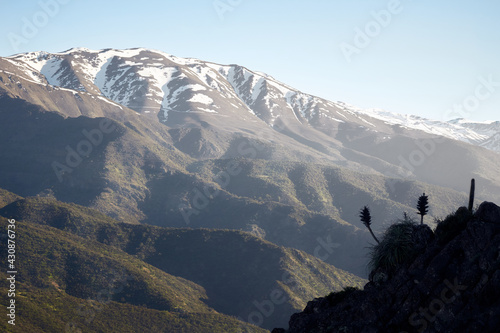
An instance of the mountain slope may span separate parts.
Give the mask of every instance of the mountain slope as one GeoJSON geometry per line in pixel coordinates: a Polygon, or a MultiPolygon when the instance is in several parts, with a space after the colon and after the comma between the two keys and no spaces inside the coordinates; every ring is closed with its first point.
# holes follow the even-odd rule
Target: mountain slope
{"type": "Polygon", "coordinates": [[[182,165],[188,158],[170,145],[153,141],[150,137],[139,134],[140,124],[123,123],[102,118],[90,118],[86,117],[66,118],[57,113],[45,111],[39,107],[27,103],[20,99],[0,98],[0,114],[3,120],[0,140],[8,144],[0,146],[3,156],[11,156],[10,160],[5,159],[0,162],[0,167],[3,171],[2,187],[25,196],[47,192],[68,201],[90,206],[94,205],[99,206],[101,200],[106,202],[106,207],[101,210],[112,216],[129,221],[136,221],[144,216],[138,210],[136,201],[144,198],[145,183],[149,177],[168,171],[173,172],[184,169],[182,165]],[[16,127],[7,125],[16,123],[16,127]]]}
{"type": "MultiPolygon", "coordinates": [[[[346,286],[359,286],[363,280],[351,274],[324,263],[320,260],[300,251],[280,247],[245,233],[226,230],[188,229],[169,229],[147,226],[119,223],[83,207],[72,204],[60,203],[52,199],[40,198],[27,198],[15,202],[0,210],[0,215],[12,217],[17,220],[55,227],[61,230],[84,238],[88,241],[100,243],[128,254],[165,272],[194,282],[206,291],[206,296],[197,296],[195,292],[187,293],[196,299],[203,298],[206,304],[221,313],[239,317],[243,320],[268,328],[285,323],[287,318],[305,305],[305,300],[333,290],[339,290],[346,286]],[[270,299],[274,301],[276,297],[280,300],[274,304],[271,313],[261,310],[260,304],[269,304],[270,299]]],[[[184,301],[184,306],[171,306],[189,312],[199,312],[196,307],[184,301]]],[[[96,253],[106,251],[105,246],[90,246],[96,253]]],[[[61,275],[49,271],[39,274],[42,281],[46,275],[61,275]]],[[[160,288],[169,295],[177,295],[166,286],[160,288]]],[[[141,296],[141,302],[145,302],[153,298],[152,296],[141,296]]],[[[137,301],[138,295],[132,294],[133,301],[137,301]]],[[[79,288],[83,288],[86,284],[82,282],[79,288]]],[[[177,301],[183,300],[176,296],[177,301]]],[[[142,269],[147,272],[151,269],[142,269]]]]}
{"type": "MultiPolygon", "coordinates": [[[[498,124],[441,123],[429,120],[379,111],[364,111],[340,102],[331,102],[298,91],[265,74],[234,65],[225,66],[199,60],[178,58],[162,52],[144,49],[94,51],[86,49],[74,49],[59,53],[33,52],[0,59],[2,82],[0,89],[12,97],[19,97],[50,110],[58,111],[72,117],[82,114],[92,117],[105,116],[123,122],[124,118],[151,127],[150,136],[156,133],[152,140],[166,140],[188,155],[195,158],[246,157],[248,142],[264,141],[265,149],[249,156],[262,158],[325,162],[367,173],[380,173],[390,177],[419,180],[456,189],[461,177],[450,175],[450,179],[437,184],[430,169],[458,167],[461,174],[479,174],[492,182],[495,189],[500,188],[497,175],[489,166],[475,165],[458,165],[449,159],[438,159],[449,150],[456,156],[472,150],[476,158],[494,163],[500,162],[500,155],[449,140],[442,150],[438,134],[480,145],[496,141],[495,136],[498,132],[498,124]],[[395,150],[391,158],[366,148],[366,142],[387,152],[395,150]],[[438,147],[431,152],[422,148],[429,139],[438,147]],[[400,149],[419,154],[419,159],[399,152],[400,149]],[[142,117],[133,117],[129,108],[137,111],[142,117]]],[[[498,191],[484,192],[486,197],[496,198],[498,191]]]]}
{"type": "MultiPolygon", "coordinates": [[[[269,161],[274,156],[264,156],[273,148],[272,144],[260,143],[255,150],[262,158],[227,158],[196,161],[168,143],[168,132],[162,140],[152,138],[148,127],[140,121],[122,122],[113,119],[110,123],[116,130],[108,134],[102,133],[102,141],[86,156],[82,155],[79,165],[72,164],[71,171],[61,173],[53,168],[54,162],[66,165],[70,150],[75,151],[82,142],[90,142],[84,132],[98,131],[104,118],[66,118],[57,113],[45,111],[20,99],[0,98],[0,116],[4,121],[0,123],[0,140],[9,144],[0,146],[1,155],[10,157],[1,161],[0,185],[24,196],[42,195],[91,207],[122,221],[139,222],[168,227],[186,227],[223,228],[249,231],[256,230],[259,235],[276,244],[299,249],[314,255],[319,240],[328,237],[339,246],[327,259],[328,263],[366,277],[364,244],[369,236],[366,231],[357,229],[359,208],[364,204],[372,207],[375,221],[374,228],[378,229],[400,217],[401,211],[413,212],[416,198],[424,191],[431,195],[431,216],[438,217],[444,215],[447,208],[463,204],[467,198],[464,193],[423,183],[390,179],[377,174],[366,174],[314,160],[295,162],[290,151],[281,148],[283,161],[269,161]]],[[[484,183],[478,177],[478,192],[484,189],[484,183]]],[[[245,149],[254,148],[247,139],[245,149]]]]}
{"type": "Polygon", "coordinates": [[[256,121],[255,117],[274,127],[277,120],[289,124],[307,124],[330,135],[346,124],[355,124],[389,134],[394,124],[479,145],[498,151],[499,147],[493,144],[498,133],[498,122],[478,123],[462,121],[443,122],[392,113],[377,109],[363,110],[341,102],[332,102],[301,92],[278,81],[271,76],[236,65],[221,65],[196,59],[179,58],[159,51],[138,48],[125,50],[106,49],[98,51],[80,48],[59,53],[33,52],[0,59],[4,73],[18,75],[22,78],[42,85],[46,84],[89,94],[98,99],[105,100],[101,96],[139,112],[159,112],[159,118],[163,121],[173,123],[180,118],[183,125],[185,120],[177,115],[185,113],[209,113],[221,116],[238,116],[245,120],[256,121]]]}
{"type": "Polygon", "coordinates": [[[368,204],[372,209],[376,233],[406,211],[412,215],[417,197],[424,192],[429,195],[431,210],[426,223],[465,203],[468,179],[476,178],[478,199],[500,200],[500,154],[480,146],[495,147],[497,124],[437,123],[423,119],[404,121],[393,115],[363,112],[342,102],[331,102],[296,90],[267,75],[236,65],[221,65],[194,59],[182,59],[161,52],[144,49],[94,51],[86,49],[74,49],[59,53],[34,52],[0,59],[0,156],[0,187],[26,197],[37,195],[44,198],[22,200],[7,193],[0,202],[1,212],[52,226],[113,248],[165,271],[192,281],[206,290],[209,305],[219,311],[270,327],[279,324],[291,311],[302,308],[305,300],[339,288],[338,273],[349,281],[354,281],[322,261],[366,277],[366,245],[370,241],[367,232],[359,229],[358,210],[368,204]],[[226,288],[239,278],[237,272],[245,272],[248,287],[226,288]],[[129,224],[122,224],[68,203],[83,205],[129,224]],[[296,277],[298,289],[292,288],[282,281],[285,273],[296,277]],[[200,230],[163,229],[138,223],[167,227],[192,227],[200,230]],[[220,258],[230,262],[219,281],[215,278],[224,267],[220,258]],[[213,263],[219,270],[211,270],[204,261],[213,263]],[[231,229],[215,232],[206,228],[231,229]],[[278,246],[291,247],[309,253],[283,248],[278,246]],[[239,231],[249,231],[260,239],[239,231]],[[271,312],[268,301],[275,301],[271,312]],[[279,295],[287,295],[283,304],[279,295]]]}
{"type": "MultiPolygon", "coordinates": [[[[36,332],[59,331],[78,328],[90,332],[99,332],[105,330],[131,332],[141,327],[146,331],[154,331],[153,327],[162,330],[181,332],[205,332],[213,328],[228,332],[238,332],[239,328],[248,325],[216,312],[203,302],[207,297],[203,288],[187,280],[167,274],[117,249],[78,237],[51,227],[16,220],[17,241],[16,252],[18,265],[22,273],[17,275],[16,286],[17,320],[14,329],[3,320],[2,324],[4,331],[21,332],[36,332]],[[128,319],[123,317],[124,313],[128,315],[128,319]]],[[[6,231],[8,222],[6,218],[0,216],[0,226],[6,231]]],[[[6,244],[2,243],[1,252],[6,254],[6,244]]],[[[7,275],[2,271],[2,281],[6,281],[7,275]]],[[[2,298],[2,305],[6,306],[6,299],[2,298]]]]}
{"type": "Polygon", "coordinates": [[[21,197],[15,194],[1,188],[0,189],[0,208],[2,208],[7,205],[20,199],[21,199],[21,197]]]}
{"type": "Polygon", "coordinates": [[[500,200],[500,155],[480,147],[391,123],[372,115],[366,115],[344,103],[327,101],[295,90],[267,75],[235,65],[226,66],[194,59],[183,59],[147,49],[90,51],[83,48],[55,54],[37,52],[0,59],[0,140],[9,144],[0,146],[1,154],[9,158],[0,161],[0,186],[24,196],[45,195],[95,208],[110,216],[124,221],[174,227],[213,227],[252,231],[279,245],[295,247],[313,254],[321,237],[332,237],[341,247],[329,256],[328,263],[364,276],[364,246],[367,234],[353,226],[359,225],[356,206],[371,205],[379,228],[398,217],[402,210],[412,212],[417,197],[424,191],[431,197],[431,218],[440,216],[463,202],[466,197],[464,185],[473,176],[478,182],[478,199],[500,200]],[[110,127],[117,129],[107,135],[77,167],[62,173],[54,170],[53,162],[64,164],[70,149],[83,148],[88,140],[83,131],[99,130],[104,119],[111,119],[110,127]]]}

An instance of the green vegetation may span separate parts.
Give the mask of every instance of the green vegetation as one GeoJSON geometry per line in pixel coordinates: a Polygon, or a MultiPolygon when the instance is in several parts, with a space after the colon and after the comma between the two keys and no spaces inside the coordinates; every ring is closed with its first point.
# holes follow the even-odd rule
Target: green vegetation
{"type": "Polygon", "coordinates": [[[1,209],[0,210],[0,215],[19,219],[42,225],[48,225],[64,231],[66,231],[81,237],[106,244],[113,244],[117,247],[123,247],[127,242],[127,235],[121,230],[119,222],[93,209],[88,208],[71,203],[66,203],[60,202],[54,199],[42,197],[31,197],[19,200],[1,209]]]}
{"type": "Polygon", "coordinates": [[[0,209],[7,205],[20,199],[21,199],[21,197],[15,194],[0,188],[0,209]]]}
{"type": "MultiPolygon", "coordinates": [[[[220,187],[215,180],[218,173],[225,170],[230,161],[242,168],[223,189],[225,194],[214,198],[211,202],[223,201],[225,205],[244,199],[265,210],[266,203],[279,203],[302,211],[325,215],[341,223],[352,220],[358,209],[356,202],[367,202],[377,215],[382,212],[394,218],[403,210],[408,210],[413,204],[406,199],[423,188],[424,184],[416,182],[403,182],[393,190],[388,188],[387,179],[382,176],[364,174],[330,165],[321,164],[321,159],[306,163],[298,162],[294,154],[286,155],[279,161],[255,159],[230,158],[195,160],[172,145],[172,139],[177,140],[177,146],[183,149],[180,138],[190,133],[177,133],[174,129],[168,132],[173,138],[160,134],[165,132],[165,126],[152,122],[144,123],[145,119],[128,110],[123,110],[123,122],[112,120],[117,130],[104,138],[102,143],[93,150],[90,158],[84,158],[81,164],[70,173],[64,175],[64,181],[60,183],[51,167],[52,162],[66,160],[66,146],[75,147],[83,138],[82,129],[98,128],[101,118],[65,118],[54,112],[49,112],[18,99],[4,99],[2,105],[1,116],[16,124],[15,129],[6,122],[0,124],[0,141],[10,143],[0,147],[0,155],[9,157],[9,163],[1,164],[0,187],[8,188],[25,197],[37,195],[49,189],[58,200],[75,203],[94,208],[114,218],[128,222],[144,222],[161,226],[179,227],[178,222],[183,222],[177,206],[185,201],[192,202],[194,187],[202,190],[205,185],[220,187]],[[8,141],[15,136],[22,136],[24,141],[8,141]],[[35,157],[38,163],[31,163],[35,157]],[[158,182],[167,186],[157,186],[158,182]],[[20,172],[25,176],[18,178],[20,172]]],[[[462,199],[462,194],[442,188],[431,186],[433,193],[438,193],[436,206],[446,208],[462,199]]],[[[204,214],[193,216],[193,226],[219,227],[203,223],[204,214]]],[[[218,219],[227,225],[235,225],[231,215],[218,215],[218,219]]],[[[207,140],[217,140],[211,131],[202,130],[207,140]]],[[[228,137],[228,144],[238,146],[235,138],[228,137]]],[[[284,149],[280,149],[280,154],[290,154],[284,149]]],[[[238,225],[233,229],[245,229],[245,226],[238,225]]],[[[203,136],[192,140],[204,140],[203,136]]]]}
{"type": "Polygon", "coordinates": [[[381,242],[373,247],[369,264],[372,271],[381,268],[389,272],[393,271],[400,265],[408,262],[418,254],[417,249],[419,245],[416,241],[415,232],[417,224],[411,220],[404,220],[390,226],[386,231],[381,242]]]}
{"type": "MultiPolygon", "coordinates": [[[[249,332],[264,333],[268,331],[239,321],[231,317],[216,313],[181,313],[155,310],[114,301],[101,303],[97,301],[90,301],[74,297],[62,292],[55,290],[36,288],[20,283],[19,287],[22,292],[17,298],[18,304],[16,326],[9,325],[4,321],[0,322],[0,331],[5,332],[25,333],[66,332],[125,332],[129,333],[142,332],[165,332],[188,333],[224,332],[231,333],[249,332]]],[[[1,279],[6,277],[0,274],[1,279]]]]}
{"type": "MultiPolygon", "coordinates": [[[[399,266],[412,261],[425,244],[421,243],[430,238],[422,228],[424,214],[425,216],[428,211],[428,198],[424,193],[419,198],[417,206],[421,220],[420,226],[404,212],[404,219],[390,226],[385,232],[382,241],[371,248],[369,266],[372,273],[378,269],[382,269],[389,273],[395,270],[399,266]]],[[[466,228],[467,224],[474,216],[472,210],[465,207],[461,207],[454,213],[449,215],[443,220],[436,220],[437,225],[433,233],[430,237],[436,237],[439,243],[445,244],[458,235],[466,228]]],[[[371,220],[370,213],[366,206],[361,210],[360,217],[364,224],[369,228],[371,220]]],[[[473,203],[474,189],[474,179],[472,179],[469,206],[473,203]]]]}
{"type": "MultiPolygon", "coordinates": [[[[180,278],[172,276],[149,265],[117,249],[67,233],[51,227],[17,221],[16,226],[18,238],[17,255],[23,282],[37,288],[53,288],[64,291],[68,294],[82,299],[93,298],[102,290],[112,289],[121,283],[124,291],[114,294],[113,300],[161,310],[188,312],[209,312],[213,311],[201,300],[207,298],[205,291],[198,285],[180,278]]],[[[5,218],[1,227],[5,229],[5,218]]]]}
{"type": "MultiPolygon", "coordinates": [[[[216,312],[205,303],[208,297],[204,289],[192,282],[168,274],[144,262],[117,249],[67,233],[52,227],[17,221],[16,226],[17,236],[17,253],[19,272],[16,291],[17,318],[15,327],[7,327],[6,321],[1,321],[0,330],[7,332],[64,332],[69,322],[85,332],[206,332],[214,329],[219,332],[239,332],[238,328],[253,328],[257,332],[266,332],[216,312]]],[[[6,230],[7,220],[0,216],[0,228],[6,230]]],[[[0,279],[5,282],[5,273],[1,272],[0,279]]],[[[1,305],[5,306],[5,298],[2,298],[1,305]]],[[[0,251],[5,253],[5,244],[0,251]]]]}
{"type": "MultiPolygon", "coordinates": [[[[19,98],[7,98],[2,99],[0,130],[0,142],[9,142],[0,146],[0,155],[10,157],[0,162],[0,185],[24,197],[48,194],[61,201],[74,203],[95,209],[122,222],[141,223],[168,227],[217,228],[249,231],[253,230],[275,244],[299,249],[314,254],[319,238],[331,235],[341,247],[326,259],[328,263],[362,276],[367,273],[363,269],[366,235],[354,226],[358,213],[358,202],[363,202],[370,206],[373,216],[386,216],[390,219],[396,218],[400,211],[412,209],[415,193],[422,193],[423,187],[430,189],[436,198],[434,214],[444,214],[458,202],[464,200],[464,194],[448,189],[412,181],[398,181],[395,185],[381,174],[367,174],[358,166],[352,170],[345,169],[356,165],[348,162],[349,156],[338,155],[332,160],[317,152],[306,149],[299,154],[267,140],[261,139],[257,159],[242,158],[238,150],[240,143],[253,141],[243,134],[221,131],[213,124],[200,128],[169,129],[151,117],[143,117],[125,108],[117,114],[109,112],[116,130],[103,138],[102,143],[93,149],[92,154],[59,181],[51,167],[52,161],[65,162],[67,146],[75,148],[84,137],[82,131],[98,128],[103,115],[100,110],[76,108],[75,113],[69,113],[63,104],[35,103],[60,113],[46,111],[19,98]],[[226,171],[231,162],[237,171],[225,185],[217,184],[218,174],[226,171]],[[193,209],[188,222],[180,205],[193,209]],[[198,195],[217,191],[218,195],[200,199],[198,195]],[[15,137],[24,140],[10,140],[15,137]]],[[[372,227],[375,234],[382,230],[383,224],[378,222],[372,227]]],[[[43,91],[33,91],[33,96],[45,96],[43,91]]],[[[70,103],[75,99],[70,93],[70,103]]],[[[78,234],[83,235],[85,227],[78,234]]],[[[29,89],[39,89],[36,85],[29,89]]]]}
{"type": "MultiPolygon", "coordinates": [[[[414,259],[422,245],[418,243],[421,240],[417,234],[417,225],[413,219],[404,211],[403,219],[392,225],[385,231],[381,243],[377,239],[377,244],[371,248],[370,255],[369,268],[372,273],[379,269],[381,269],[389,273],[394,271],[397,267],[414,259]]],[[[428,210],[428,197],[423,193],[419,198],[417,206],[418,212],[421,216],[421,226],[423,223],[423,216],[427,214],[428,210]]],[[[360,212],[360,218],[367,228],[371,231],[370,225],[371,219],[369,210],[366,205],[360,212]]]]}
{"type": "Polygon", "coordinates": [[[215,312],[244,317],[256,310],[254,302],[268,300],[272,291],[280,292],[286,301],[278,306],[272,316],[265,319],[264,326],[270,328],[286,324],[290,315],[303,308],[308,300],[348,286],[362,286],[366,281],[351,274],[331,266],[312,256],[300,251],[280,247],[241,231],[198,229],[178,229],[123,223],[118,222],[91,209],[73,204],[62,203],[50,198],[33,197],[19,200],[1,209],[0,214],[21,221],[30,221],[22,226],[41,231],[30,235],[25,257],[31,259],[26,264],[30,271],[26,276],[28,283],[37,288],[52,288],[54,283],[69,295],[81,298],[93,297],[109,279],[98,277],[111,275],[110,271],[125,271],[139,280],[135,289],[112,300],[162,311],[189,313],[215,312]],[[63,237],[65,242],[56,241],[63,237]]]}
{"type": "MultiPolygon", "coordinates": [[[[232,177],[228,185],[223,188],[230,195],[229,200],[234,201],[233,195],[242,198],[247,198],[255,200],[260,204],[270,202],[293,206],[294,208],[327,215],[340,222],[345,221],[353,223],[353,217],[358,215],[359,207],[357,203],[364,202],[369,205],[374,215],[386,216],[390,219],[396,219],[402,211],[408,211],[414,207],[414,199],[417,194],[421,194],[424,188],[430,188],[435,195],[433,214],[443,214],[467,197],[463,194],[454,193],[439,187],[416,182],[404,181],[398,182],[394,188],[390,188],[385,178],[381,176],[363,174],[358,172],[337,167],[312,163],[304,163],[292,161],[275,161],[239,159],[227,160],[218,160],[198,161],[188,165],[187,170],[198,175],[200,179],[213,181],[219,172],[223,172],[230,161],[237,163],[241,170],[236,177],[232,177]]],[[[165,191],[167,185],[163,185],[159,191],[165,191]]],[[[214,198],[211,205],[220,198],[214,198]]],[[[198,216],[193,216],[194,221],[198,220],[198,216]]],[[[382,228],[382,224],[373,229],[382,228]]],[[[198,185],[200,189],[204,186],[198,185]]]]}
{"type": "Polygon", "coordinates": [[[52,167],[53,162],[65,163],[67,153],[66,146],[74,149],[85,137],[81,131],[98,129],[103,118],[75,117],[64,118],[60,113],[45,111],[38,106],[30,104],[20,99],[3,98],[0,114],[5,121],[0,123],[0,142],[10,143],[0,146],[0,155],[10,157],[0,162],[0,187],[6,188],[24,197],[37,195],[49,190],[57,199],[95,208],[108,215],[124,221],[137,222],[144,218],[144,214],[137,206],[144,198],[147,191],[146,183],[167,172],[186,172],[183,166],[192,161],[189,157],[179,152],[161,136],[152,132],[160,132],[161,124],[145,124],[136,116],[132,125],[125,119],[132,117],[131,111],[123,110],[123,123],[113,120],[109,120],[116,130],[103,136],[102,142],[94,147],[88,158],[82,158],[81,163],[70,172],[63,173],[61,183],[52,167]],[[15,137],[22,137],[22,140],[11,140],[15,137]]]}

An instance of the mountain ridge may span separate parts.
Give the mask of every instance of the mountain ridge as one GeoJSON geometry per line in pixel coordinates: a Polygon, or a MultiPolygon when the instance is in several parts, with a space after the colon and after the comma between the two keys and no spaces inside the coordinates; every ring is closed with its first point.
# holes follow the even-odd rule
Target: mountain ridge
{"type": "Polygon", "coordinates": [[[32,70],[23,72],[38,84],[48,84],[74,90],[95,93],[140,112],[162,111],[162,121],[168,121],[168,112],[180,112],[179,108],[183,107],[185,112],[200,112],[219,113],[221,108],[210,94],[200,93],[212,89],[216,90],[232,100],[230,104],[234,107],[247,111],[265,121],[271,127],[278,117],[291,117],[282,113],[278,115],[274,114],[277,107],[283,110],[289,110],[297,121],[317,125],[319,117],[326,117],[335,122],[342,123],[348,114],[355,114],[360,125],[372,126],[370,118],[374,118],[391,125],[397,124],[481,146],[499,152],[498,139],[499,122],[495,123],[494,129],[484,129],[484,123],[476,122],[439,121],[408,115],[401,115],[378,109],[361,109],[343,102],[332,102],[297,90],[264,73],[253,71],[239,65],[223,65],[192,58],[180,58],[164,52],[144,48],[91,50],[84,48],[75,48],[57,53],[50,53],[42,51],[19,54],[4,58],[16,66],[23,64],[30,66],[32,70]],[[123,83],[127,76],[133,76],[135,81],[150,81],[145,85],[128,85],[123,83]],[[199,79],[193,84],[182,85],[180,92],[175,82],[184,79],[188,79],[199,79]],[[139,102],[138,91],[149,91],[147,98],[139,102]],[[189,98],[183,99],[187,104],[178,100],[186,91],[191,91],[189,98]],[[181,65],[192,69],[189,73],[179,70],[181,65]],[[106,77],[114,68],[117,73],[106,81],[106,77]],[[119,88],[113,86],[117,80],[122,81],[119,88]],[[87,63],[78,60],[87,57],[87,63]],[[206,107],[207,104],[215,107],[211,109],[206,107]],[[281,104],[280,99],[286,102],[281,104]]]}
{"type": "MultiPolygon", "coordinates": [[[[360,118],[346,111],[343,123],[327,118],[328,122],[317,126],[298,122],[291,108],[285,106],[272,108],[277,113],[285,110],[289,116],[277,118],[272,126],[266,122],[266,94],[261,95],[262,119],[251,114],[246,107],[229,107],[223,110],[227,117],[208,112],[193,113],[176,112],[177,122],[170,118],[165,122],[160,121],[161,111],[145,113],[114,103],[107,103],[101,95],[29,82],[20,75],[0,73],[0,138],[9,144],[0,146],[1,153],[10,159],[1,161],[0,186],[24,196],[53,195],[56,199],[89,206],[121,221],[140,222],[169,227],[190,227],[229,228],[254,232],[279,245],[293,247],[314,254],[320,240],[326,235],[341,246],[328,257],[328,263],[365,277],[364,250],[359,245],[365,243],[366,231],[358,229],[357,202],[371,205],[378,221],[373,228],[381,230],[384,224],[398,218],[402,210],[411,211],[417,197],[423,192],[435,194],[436,217],[467,199],[462,180],[473,175],[479,183],[477,199],[499,196],[500,181],[495,165],[500,164],[500,155],[482,148],[451,140],[390,126],[373,118],[360,118]],[[62,183],[54,174],[53,161],[63,163],[69,151],[90,140],[82,133],[97,130],[102,119],[110,119],[116,130],[102,140],[78,166],[64,174],[62,183]],[[425,156],[425,163],[411,171],[399,165],[398,154],[402,157],[429,142],[435,144],[435,152],[425,156]],[[454,170],[441,177],[434,170],[454,170]],[[457,163],[462,156],[469,156],[465,163],[457,163]],[[241,216],[236,216],[234,209],[238,209],[241,216]],[[381,131],[371,130],[374,125],[381,131]]],[[[127,65],[128,58],[115,57],[116,69],[108,67],[110,79],[115,76],[121,61],[133,77],[139,69],[127,65]]],[[[178,88],[184,92],[182,85],[205,84],[190,68],[186,68],[186,78],[178,88]]],[[[249,77],[239,87],[248,93],[254,80],[249,77]]],[[[276,95],[280,92],[271,85],[264,88],[276,95]]],[[[13,65],[8,61],[0,59],[0,63],[13,65]]],[[[119,83],[119,92],[125,83],[119,83]]]]}
{"type": "MultiPolygon", "coordinates": [[[[237,65],[221,65],[191,58],[186,59],[142,48],[125,50],[108,49],[97,51],[80,48],[59,53],[33,52],[0,59],[0,156],[0,207],[0,212],[44,224],[44,218],[59,230],[84,236],[88,226],[90,242],[102,241],[102,248],[113,245],[128,255],[190,281],[204,289],[214,302],[209,304],[222,313],[249,318],[255,308],[277,299],[268,290],[277,290],[288,295],[283,307],[296,310],[304,305],[304,298],[316,296],[315,291],[326,292],[337,274],[328,264],[362,277],[366,275],[366,245],[370,236],[362,227],[357,216],[362,205],[370,206],[373,216],[373,229],[377,234],[405,212],[412,217],[417,198],[424,192],[429,195],[430,210],[426,222],[431,225],[454,207],[465,204],[467,197],[464,179],[475,178],[478,185],[476,200],[500,201],[500,154],[480,145],[495,146],[496,136],[477,133],[495,134],[497,123],[471,124],[461,120],[450,125],[464,140],[438,132],[444,125],[414,118],[360,111],[346,103],[330,101],[298,91],[265,74],[237,65]],[[294,291],[280,275],[294,270],[304,272],[297,280],[313,282],[294,291]],[[223,282],[240,277],[240,271],[253,280],[239,290],[228,288],[223,282]],[[263,281],[250,268],[268,263],[274,279],[263,281]],[[259,255],[244,260],[248,265],[234,260],[237,253],[245,257],[245,249],[260,249],[259,255]],[[225,273],[223,280],[205,264],[208,260],[225,273]],[[318,282],[306,272],[317,270],[327,277],[318,282]],[[218,261],[217,253],[232,263],[232,270],[218,261]],[[249,286],[262,287],[259,296],[255,298],[249,286]],[[245,302],[235,305],[235,296],[243,294],[245,302]],[[222,238],[231,244],[229,248],[217,246],[222,238]],[[197,246],[187,247],[181,240],[192,240],[197,246]],[[185,256],[190,266],[174,261],[185,256]],[[205,259],[189,261],[190,256],[205,259]],[[75,209],[76,204],[87,207],[75,209]]],[[[263,319],[266,326],[281,325],[285,312],[263,319]]],[[[62,235],[46,226],[49,233],[62,235]]]]}
{"type": "MultiPolygon", "coordinates": [[[[434,232],[425,225],[410,224],[414,241],[411,245],[417,252],[409,256],[405,254],[397,265],[387,261],[374,267],[369,281],[361,291],[350,287],[343,291],[310,301],[303,311],[292,316],[289,323],[289,329],[274,329],[272,333],[291,333],[312,332],[316,333],[343,332],[498,332],[500,305],[498,300],[500,276],[500,259],[498,251],[500,240],[500,207],[490,202],[483,202],[474,213],[465,207],[461,207],[439,223],[434,232]]],[[[402,250],[402,246],[394,243],[391,251],[402,250]]],[[[396,230],[392,239],[396,240],[398,235],[396,230]]]]}
{"type": "MultiPolygon", "coordinates": [[[[310,255],[297,250],[281,247],[242,231],[230,230],[175,228],[162,228],[153,226],[121,223],[91,209],[73,204],[65,204],[49,198],[32,197],[17,200],[0,209],[0,216],[12,218],[32,228],[54,232],[71,241],[72,247],[81,242],[80,248],[89,248],[95,258],[101,251],[101,261],[109,260],[106,255],[112,257],[114,267],[126,261],[134,260],[135,265],[152,276],[163,274],[156,283],[148,283],[147,295],[129,292],[122,303],[137,305],[146,304],[149,309],[174,312],[214,312],[240,318],[244,321],[268,328],[286,321],[289,315],[303,307],[307,299],[328,291],[352,285],[359,286],[364,280],[350,273],[337,269],[310,255]],[[269,301],[269,295],[281,294],[272,313],[255,319],[254,312],[269,301]],[[177,292],[191,287],[193,299],[177,292]],[[160,296],[158,284],[162,286],[160,296]]],[[[96,280],[87,260],[73,260],[71,256],[67,260],[60,259],[68,268],[78,273],[73,277],[55,270],[33,268],[30,259],[29,272],[23,280],[39,287],[51,285],[51,278],[72,296],[84,298],[92,294],[88,291],[95,289],[96,280]],[[87,280],[77,276],[88,275],[87,280]],[[77,268],[72,265],[75,261],[79,263],[77,268]]],[[[47,256],[48,266],[54,258],[65,258],[66,252],[60,250],[65,254],[47,256]]],[[[40,234],[36,243],[51,241],[40,234]]],[[[133,282],[133,288],[145,288],[142,284],[133,282]]],[[[31,251],[39,253],[39,246],[34,246],[31,251]]],[[[85,253],[80,253],[77,258],[85,258],[85,253]]],[[[25,242],[19,246],[27,246],[25,242]]]]}
{"type": "MultiPolygon", "coordinates": [[[[457,189],[458,178],[444,182],[427,174],[431,168],[450,168],[454,165],[438,156],[446,154],[445,148],[426,150],[420,147],[427,142],[436,147],[442,142],[439,131],[425,131],[429,126],[415,129],[401,124],[387,121],[373,113],[367,113],[341,102],[331,102],[296,90],[280,82],[237,65],[220,65],[191,58],[185,60],[164,53],[140,49],[91,51],[86,49],[70,50],[59,54],[41,53],[28,53],[0,59],[0,89],[12,97],[18,97],[51,111],[57,111],[71,117],[80,115],[109,117],[119,121],[142,122],[154,139],[172,144],[184,153],[195,159],[223,158],[242,156],[245,143],[240,140],[264,141],[273,148],[267,156],[251,156],[251,158],[284,158],[276,154],[286,151],[294,153],[284,157],[299,160],[320,160],[368,173],[379,173],[392,178],[415,179],[457,189]],[[64,78],[61,88],[40,81],[44,76],[28,64],[35,63],[42,67],[49,60],[61,65],[54,67],[48,65],[50,77],[64,78]],[[413,161],[400,152],[399,160],[369,146],[390,144],[388,150],[397,150],[402,138],[406,140],[404,150],[417,154],[413,161]],[[429,165],[425,177],[414,170],[424,162],[429,165]],[[169,136],[164,135],[166,125],[169,136]],[[125,102],[129,105],[121,105],[116,102],[125,102]],[[211,100],[209,109],[206,102],[211,100]],[[239,140],[237,145],[229,145],[239,140]]],[[[469,140],[462,136],[450,139],[452,149],[467,150],[485,161],[500,161],[500,155],[492,152],[498,139],[495,128],[479,131],[488,135],[475,133],[469,140]],[[491,146],[492,150],[482,151],[481,144],[491,146]],[[463,146],[462,141],[476,144],[472,146],[463,146]]],[[[473,167],[467,167],[463,172],[479,177],[473,167]]],[[[496,179],[495,174],[485,178],[496,179]]]]}

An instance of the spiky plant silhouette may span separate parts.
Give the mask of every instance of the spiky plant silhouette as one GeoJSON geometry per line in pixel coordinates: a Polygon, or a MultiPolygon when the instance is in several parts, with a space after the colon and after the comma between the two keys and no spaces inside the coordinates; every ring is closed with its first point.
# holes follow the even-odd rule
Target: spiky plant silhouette
{"type": "Polygon", "coordinates": [[[417,210],[418,210],[417,214],[421,215],[421,224],[423,224],[423,220],[424,216],[428,213],[428,207],[429,209],[428,202],[428,196],[424,195],[426,194],[424,192],[423,195],[419,197],[417,205],[417,210]]]}
{"type": "Polygon", "coordinates": [[[377,238],[374,234],[371,228],[371,216],[369,208],[366,206],[365,206],[360,210],[360,214],[359,216],[361,220],[361,221],[368,229],[372,236],[378,244],[380,244],[379,240],[377,238]]]}
{"type": "Polygon", "coordinates": [[[471,179],[471,184],[470,191],[469,202],[468,209],[471,213],[473,210],[474,199],[475,189],[475,178],[471,179]]]}

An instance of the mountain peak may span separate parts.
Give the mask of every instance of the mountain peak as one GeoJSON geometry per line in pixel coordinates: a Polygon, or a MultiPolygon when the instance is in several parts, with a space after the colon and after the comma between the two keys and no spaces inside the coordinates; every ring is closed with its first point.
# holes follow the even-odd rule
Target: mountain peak
{"type": "Polygon", "coordinates": [[[500,152],[500,147],[495,136],[500,130],[500,122],[474,122],[463,120],[446,121],[432,120],[417,116],[400,114],[378,109],[362,109],[343,102],[333,102],[302,92],[279,81],[265,73],[254,71],[239,65],[223,65],[192,58],[182,58],[161,51],[143,48],[93,50],[80,47],[57,53],[50,53],[43,51],[20,54],[5,58],[17,67],[24,77],[40,84],[49,84],[57,87],[94,94],[134,110],[140,114],[150,113],[157,114],[162,122],[181,125],[189,118],[210,115],[211,119],[223,117],[245,119],[249,121],[263,121],[269,126],[274,126],[276,122],[290,126],[310,125],[329,135],[347,122],[378,132],[389,134],[393,132],[392,127],[396,126],[462,141],[500,152]]]}
{"type": "Polygon", "coordinates": [[[79,53],[84,52],[93,53],[100,52],[98,51],[93,50],[83,47],[76,47],[68,49],[68,50],[57,53],[58,54],[62,54],[79,53]]]}

